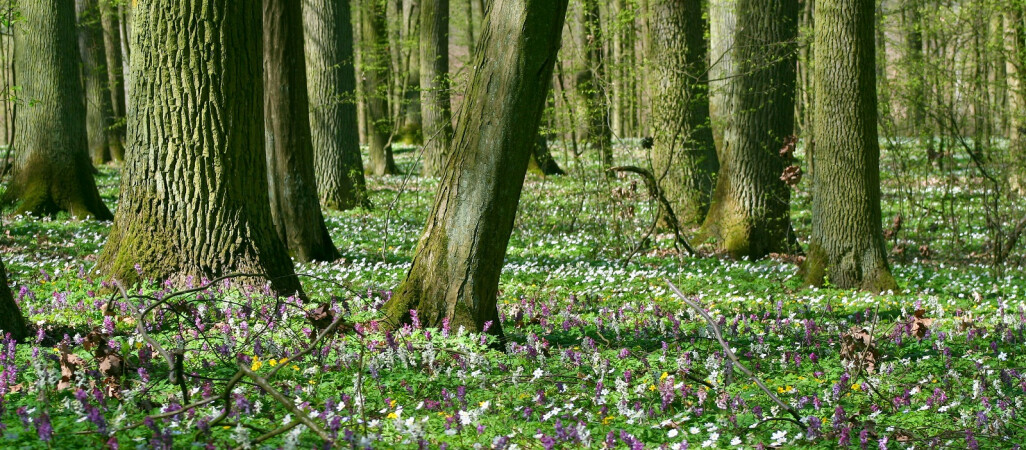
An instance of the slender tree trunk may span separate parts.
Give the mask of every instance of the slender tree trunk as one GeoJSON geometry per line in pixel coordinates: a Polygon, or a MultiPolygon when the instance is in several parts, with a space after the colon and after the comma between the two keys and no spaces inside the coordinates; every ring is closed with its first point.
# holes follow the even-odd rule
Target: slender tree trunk
{"type": "Polygon", "coordinates": [[[733,72],[728,83],[728,97],[721,164],[711,208],[705,222],[705,230],[717,240],[718,248],[738,259],[744,257],[759,259],[772,252],[787,252],[791,190],[780,178],[792,155],[780,155],[781,149],[790,144],[794,130],[794,107],[796,80],[796,47],[798,11],[798,0],[765,1],[761,0],[738,0],[737,26],[733,40],[737,46],[734,56],[733,72]]]}
{"type": "Polygon", "coordinates": [[[877,106],[875,89],[874,0],[818,0],[815,19],[817,27],[815,41],[818,61],[830,61],[830,64],[817,64],[815,69],[816,91],[816,117],[831,119],[816,121],[817,151],[815,155],[817,171],[813,186],[812,233],[808,256],[804,268],[808,283],[820,286],[826,281],[839,288],[859,288],[877,292],[895,288],[896,284],[889,271],[881,225],[878,133],[877,128],[877,106]]]}
{"type": "Polygon", "coordinates": [[[451,143],[453,130],[451,114],[448,47],[449,11],[449,0],[421,0],[420,56],[421,68],[421,103],[423,107],[424,141],[423,172],[424,176],[441,176],[444,170],[447,157],[446,153],[451,143]]]}
{"type": "Polygon", "coordinates": [[[468,51],[472,61],[476,51],[475,20],[475,16],[473,10],[473,0],[466,0],[465,4],[465,11],[467,22],[466,27],[468,51]]]}
{"type": "Polygon", "coordinates": [[[302,4],[291,0],[263,0],[264,114],[269,191],[272,218],[279,236],[296,259],[303,262],[316,261],[331,261],[341,257],[330,238],[320,209],[316,181],[309,115],[303,34],[302,4]]]}
{"type": "Polygon", "coordinates": [[[653,83],[653,116],[654,146],[652,152],[652,164],[655,176],[681,225],[688,226],[700,223],[707,212],[719,165],[709,121],[709,102],[707,77],[706,46],[700,0],[651,0],[652,43],[649,58],[655,71],[650,78],[653,83]]]}
{"type": "Polygon", "coordinates": [[[113,216],[100,198],[93,176],[86,139],[85,107],[76,34],[74,3],[64,1],[41,1],[21,2],[22,21],[15,26],[16,54],[15,73],[20,88],[19,97],[23,99],[16,118],[15,158],[12,177],[4,198],[8,202],[18,202],[16,212],[49,215],[66,210],[75,218],[92,217],[101,220],[110,220],[113,216]]]}
{"type": "Polygon", "coordinates": [[[552,156],[549,147],[547,138],[543,136],[539,135],[533,148],[528,167],[528,171],[537,175],[543,176],[556,175],[565,175],[565,172],[560,168],[558,164],[552,156]]]}
{"type": "Polygon", "coordinates": [[[403,24],[402,29],[402,50],[405,79],[402,88],[403,99],[402,106],[404,118],[402,131],[403,141],[410,144],[422,144],[424,138],[422,105],[421,100],[421,75],[422,65],[420,61],[420,48],[421,8],[419,4],[425,0],[403,0],[402,9],[403,24]]]}
{"type": "Polygon", "coordinates": [[[321,206],[337,210],[347,210],[360,206],[369,207],[359,143],[357,119],[356,84],[354,65],[354,36],[352,26],[350,5],[349,1],[321,0],[304,0],[303,6],[308,97],[310,105],[310,123],[316,178],[321,206]]]}
{"type": "Polygon", "coordinates": [[[411,321],[410,310],[416,310],[421,323],[432,328],[448,323],[452,328],[502,335],[496,303],[498,283],[524,180],[552,75],[568,0],[493,0],[485,22],[466,99],[460,114],[451,153],[432,210],[407,277],[383,309],[391,326],[411,321]]]}
{"type": "Polygon", "coordinates": [[[733,54],[735,50],[734,42],[737,0],[710,0],[708,8],[710,21],[709,65],[710,115],[713,132],[713,137],[718,151],[722,158],[723,136],[727,121],[726,115],[728,100],[727,87],[729,83],[730,74],[735,73],[733,54]]]}
{"type": "Polygon", "coordinates": [[[128,154],[124,172],[118,214],[97,264],[98,271],[130,284],[142,277],[182,282],[191,277],[213,277],[235,273],[263,273],[279,295],[302,291],[284,244],[276,235],[269,206],[263,113],[261,9],[236,0],[209,0],[200,5],[191,0],[139,0],[134,9],[132,95],[129,99],[128,154]],[[193,74],[184,80],[180,73],[193,74]]]}
{"type": "Polygon", "coordinates": [[[122,50],[118,12],[109,0],[100,0],[100,14],[103,33],[104,51],[106,58],[106,70],[108,77],[108,87],[112,109],[111,124],[109,130],[109,137],[112,141],[110,147],[112,160],[123,161],[126,135],[126,96],[123,67],[122,50]]]}
{"type": "Polygon", "coordinates": [[[611,132],[609,127],[608,106],[604,85],[605,69],[598,0],[582,0],[575,10],[577,17],[574,34],[581,61],[574,78],[575,91],[578,98],[577,112],[581,115],[577,123],[584,128],[580,141],[598,151],[604,165],[612,166],[612,153],[611,132]]]}
{"type": "Polygon", "coordinates": [[[24,340],[29,334],[26,322],[18,306],[13,297],[8,284],[5,267],[2,260],[0,260],[0,337],[8,333],[14,339],[20,341],[24,340]]]}
{"type": "Polygon", "coordinates": [[[123,150],[113,148],[122,144],[112,132],[114,112],[111,101],[103,30],[100,15],[98,0],[75,0],[79,31],[78,40],[82,63],[82,80],[85,92],[87,133],[89,152],[94,164],[99,165],[112,161],[112,154],[123,154],[123,150]]]}
{"type": "Polygon", "coordinates": [[[369,164],[367,171],[374,175],[397,174],[398,170],[393,157],[390,140],[394,125],[390,113],[388,88],[390,71],[387,27],[385,23],[385,7],[379,0],[359,0],[363,7],[361,13],[363,50],[362,55],[363,90],[365,97],[369,139],[369,164]]]}
{"type": "Polygon", "coordinates": [[[1008,129],[1008,137],[1012,155],[1017,165],[1018,177],[1026,172],[1026,7],[1013,5],[1008,15],[1008,35],[1010,56],[1007,60],[1006,73],[1008,77],[1009,105],[1010,117],[1008,129]]]}

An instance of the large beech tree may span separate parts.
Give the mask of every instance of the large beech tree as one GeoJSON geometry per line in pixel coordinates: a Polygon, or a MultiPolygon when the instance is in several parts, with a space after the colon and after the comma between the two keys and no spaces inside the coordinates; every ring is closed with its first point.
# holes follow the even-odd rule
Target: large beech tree
{"type": "Polygon", "coordinates": [[[322,207],[344,211],[360,206],[369,206],[359,146],[356,103],[356,82],[354,64],[354,37],[351,19],[350,2],[331,0],[304,0],[303,11],[308,100],[310,108],[310,124],[317,186],[322,207]]]}
{"type": "Polygon", "coordinates": [[[303,34],[302,6],[298,1],[284,0],[263,0],[264,52],[264,115],[271,212],[278,233],[292,255],[300,261],[332,261],[340,256],[332,242],[321,213],[316,183],[309,113],[303,34]]]}
{"type": "Polygon", "coordinates": [[[706,54],[703,19],[700,0],[652,0],[650,21],[651,33],[650,57],[655,72],[651,75],[653,98],[653,119],[654,144],[651,156],[654,174],[681,225],[699,224],[705,216],[719,166],[709,122],[709,107],[706,54]]]}
{"type": "Polygon", "coordinates": [[[39,0],[19,3],[23,19],[15,27],[15,73],[21,100],[15,124],[14,158],[13,174],[3,200],[19,204],[15,212],[49,215],[66,210],[75,218],[93,217],[102,220],[110,220],[113,216],[100,197],[95,182],[87,148],[86,115],[80,72],[81,67],[76,36],[75,4],[69,1],[39,0]]]}
{"type": "Polygon", "coordinates": [[[459,117],[454,141],[426,228],[419,242],[411,269],[384,309],[391,326],[410,321],[410,311],[415,310],[424,326],[440,327],[447,318],[451,327],[481,332],[490,322],[489,333],[502,335],[496,303],[498,283],[528,164],[533,150],[566,14],[567,0],[495,0],[491,3],[474,60],[474,70],[459,117]]]}
{"type": "Polygon", "coordinates": [[[421,109],[424,134],[423,173],[428,176],[441,176],[444,170],[446,161],[446,151],[450,145],[453,132],[450,99],[448,44],[449,44],[449,0],[422,0],[420,6],[420,63],[421,109]]]}
{"type": "Polygon", "coordinates": [[[815,12],[816,33],[815,40],[817,63],[814,69],[816,98],[815,115],[821,119],[815,122],[816,150],[814,155],[816,172],[813,188],[812,232],[808,255],[804,266],[807,282],[818,286],[828,280],[836,287],[882,291],[897,286],[889,270],[881,224],[880,181],[874,35],[874,0],[818,0],[815,12]]]}
{"type": "Polygon", "coordinates": [[[790,152],[793,148],[796,54],[797,22],[799,7],[797,0],[737,0],[737,9],[732,70],[727,77],[727,100],[723,114],[726,124],[722,138],[716,188],[705,223],[706,232],[717,240],[717,246],[735,258],[747,257],[757,259],[773,252],[785,252],[788,248],[790,189],[781,179],[782,172],[790,163],[790,152]]]}
{"type": "Polygon", "coordinates": [[[236,0],[208,0],[201,4],[191,0],[139,0],[133,8],[131,97],[129,103],[129,145],[118,212],[107,243],[97,262],[98,270],[127,283],[139,278],[134,267],[137,263],[146,277],[181,280],[188,276],[217,276],[238,272],[266,274],[276,292],[290,294],[301,289],[284,243],[276,236],[270,213],[264,148],[261,9],[236,0]]]}
{"type": "Polygon", "coordinates": [[[5,267],[2,260],[0,260],[0,336],[9,333],[15,340],[21,340],[28,336],[28,329],[24,318],[18,306],[13,297],[9,287],[5,267]]]}
{"type": "Polygon", "coordinates": [[[369,160],[367,172],[374,175],[397,174],[398,169],[395,163],[389,139],[394,130],[394,123],[392,119],[388,92],[390,69],[385,3],[381,0],[357,0],[362,6],[361,15],[361,30],[362,50],[361,54],[362,90],[366,106],[369,160]]]}

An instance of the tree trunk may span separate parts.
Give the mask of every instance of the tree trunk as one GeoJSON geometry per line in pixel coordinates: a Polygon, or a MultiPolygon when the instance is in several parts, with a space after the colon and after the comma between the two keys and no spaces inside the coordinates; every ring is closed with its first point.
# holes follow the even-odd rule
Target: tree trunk
{"type": "Polygon", "coordinates": [[[780,150],[790,144],[794,130],[794,108],[797,63],[795,42],[797,38],[798,0],[738,0],[735,34],[734,70],[727,85],[728,100],[725,115],[727,122],[722,139],[721,163],[711,207],[705,222],[705,231],[717,240],[717,247],[735,258],[759,259],[772,252],[787,252],[791,189],[779,178],[791,161],[791,154],[781,155],[780,150]]]}
{"type": "Polygon", "coordinates": [[[29,334],[26,322],[18,306],[13,297],[8,284],[5,267],[2,260],[0,260],[0,337],[9,334],[14,339],[20,341],[24,340],[29,334]]]}
{"type": "Polygon", "coordinates": [[[111,125],[109,129],[109,137],[112,141],[110,148],[112,160],[123,161],[126,132],[126,96],[123,67],[122,48],[118,12],[109,0],[100,0],[100,14],[103,32],[104,50],[106,58],[106,70],[108,77],[108,86],[112,108],[111,125]]]}
{"type": "Polygon", "coordinates": [[[449,0],[421,0],[420,57],[421,68],[420,73],[421,97],[424,131],[423,172],[424,176],[441,176],[444,170],[447,157],[446,152],[451,143],[453,130],[451,115],[448,47],[449,11],[449,0]]]}
{"type": "Polygon", "coordinates": [[[209,0],[201,7],[191,0],[139,0],[134,10],[132,93],[129,102],[129,150],[124,172],[118,214],[97,264],[98,271],[130,284],[140,279],[136,266],[144,277],[181,283],[189,277],[213,277],[236,273],[264,274],[279,294],[302,292],[286,249],[276,234],[269,207],[263,114],[261,9],[233,0],[209,0]],[[183,80],[181,73],[192,74],[183,80]]]}
{"type": "Polygon", "coordinates": [[[721,153],[723,148],[723,136],[727,120],[726,112],[728,101],[727,87],[729,83],[729,74],[734,73],[734,43],[737,0],[710,0],[709,7],[710,28],[709,61],[710,119],[717,150],[721,153]]]}
{"type": "Polygon", "coordinates": [[[76,0],[76,9],[79,29],[78,40],[82,63],[81,74],[85,92],[87,133],[89,152],[94,164],[99,165],[112,161],[112,154],[123,154],[123,150],[114,147],[122,144],[112,132],[114,112],[111,100],[103,29],[97,0],[76,0]]]}
{"type": "Polygon", "coordinates": [[[420,61],[420,33],[421,11],[417,1],[411,0],[402,0],[402,24],[401,35],[403,63],[405,78],[402,88],[403,100],[402,104],[403,118],[402,137],[404,142],[410,144],[422,144],[424,137],[421,97],[421,75],[422,65],[420,61]]]}
{"type": "Polygon", "coordinates": [[[320,208],[315,176],[307,91],[303,35],[302,4],[288,0],[263,0],[264,116],[270,204],[272,216],[278,234],[293,256],[301,262],[318,261],[332,261],[341,257],[328,234],[320,208]]]}
{"type": "Polygon", "coordinates": [[[1009,147],[1016,165],[1016,178],[1026,172],[1026,6],[1013,6],[1007,16],[1008,24],[1009,56],[1007,60],[1006,73],[1008,78],[1009,104],[1010,116],[1008,130],[1009,147]]]}
{"type": "Polygon", "coordinates": [[[807,282],[817,286],[829,281],[833,286],[843,288],[859,288],[877,292],[895,288],[896,284],[889,271],[881,224],[879,160],[874,42],[874,0],[818,0],[815,13],[816,31],[815,43],[818,61],[830,61],[832,64],[817,64],[815,68],[816,97],[815,116],[829,119],[816,121],[817,150],[815,155],[817,171],[813,186],[812,233],[808,258],[804,264],[807,282]]]}
{"type": "Polygon", "coordinates": [[[308,99],[310,104],[310,123],[316,179],[321,205],[334,210],[346,210],[361,206],[370,207],[365,184],[357,127],[356,80],[354,66],[354,39],[349,1],[305,0],[303,6],[308,99]]]}
{"type": "Polygon", "coordinates": [[[20,3],[22,19],[15,28],[16,52],[15,73],[20,90],[19,97],[25,100],[17,113],[13,174],[5,198],[6,202],[19,202],[16,212],[49,215],[66,210],[75,218],[93,217],[100,220],[110,220],[113,216],[100,197],[93,176],[86,139],[86,117],[76,33],[74,4],[66,1],[33,1],[20,3]]]}
{"type": "Polygon", "coordinates": [[[528,167],[528,171],[540,176],[559,175],[565,175],[565,172],[560,168],[558,164],[552,156],[548,145],[548,141],[546,137],[541,135],[537,137],[529,163],[528,167]]]}
{"type": "Polygon", "coordinates": [[[367,108],[366,112],[369,129],[369,164],[367,171],[374,175],[398,174],[398,170],[393,157],[390,140],[394,125],[390,115],[389,96],[388,92],[390,68],[387,29],[385,23],[385,6],[378,0],[359,0],[362,5],[361,13],[363,50],[361,58],[363,77],[363,91],[367,108]]]}
{"type": "Polygon", "coordinates": [[[814,14],[815,0],[803,0],[799,28],[800,35],[799,76],[801,87],[800,108],[796,108],[799,114],[799,132],[803,144],[804,158],[806,165],[806,176],[813,177],[814,167],[812,163],[815,147],[814,125],[815,121],[814,108],[815,96],[813,74],[813,69],[815,61],[815,50],[812,40],[814,36],[814,14]]]}
{"type": "Polygon", "coordinates": [[[552,75],[568,0],[494,0],[485,21],[465,102],[460,114],[451,153],[432,210],[407,277],[383,309],[391,326],[411,321],[410,310],[416,310],[421,324],[437,328],[447,322],[454,330],[464,326],[468,331],[485,331],[502,337],[496,302],[498,283],[524,180],[552,75]]]}
{"type": "Polygon", "coordinates": [[[706,46],[700,0],[651,0],[651,46],[649,58],[655,71],[652,75],[654,146],[652,152],[652,163],[654,174],[681,225],[686,226],[697,224],[705,217],[719,166],[709,122],[709,102],[707,77],[706,46]]]}
{"type": "Polygon", "coordinates": [[[612,148],[607,99],[603,83],[605,74],[599,7],[597,0],[582,0],[575,9],[576,15],[574,36],[580,56],[579,66],[574,78],[575,91],[578,99],[577,111],[580,115],[577,122],[583,129],[580,142],[598,151],[605,167],[612,166],[612,148]]]}

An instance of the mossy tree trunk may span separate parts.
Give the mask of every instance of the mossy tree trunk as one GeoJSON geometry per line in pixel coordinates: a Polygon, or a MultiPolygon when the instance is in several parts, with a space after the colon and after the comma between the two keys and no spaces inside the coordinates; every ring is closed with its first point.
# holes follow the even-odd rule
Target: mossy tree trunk
{"type": "Polygon", "coordinates": [[[465,102],[461,110],[449,159],[425,230],[420,239],[411,269],[384,309],[391,326],[410,321],[410,310],[415,310],[424,326],[439,327],[446,319],[454,330],[463,326],[469,331],[483,331],[489,322],[488,333],[502,335],[496,303],[498,283],[522,188],[552,74],[568,0],[493,0],[485,21],[465,102]]]}
{"type": "Polygon", "coordinates": [[[9,287],[5,267],[2,260],[0,260],[0,336],[10,334],[12,338],[20,341],[28,337],[28,329],[24,318],[18,306],[13,297],[9,287]]]}
{"type": "Polygon", "coordinates": [[[587,146],[598,151],[605,167],[611,166],[613,160],[611,134],[609,119],[608,103],[604,85],[605,67],[603,52],[602,27],[598,0],[580,0],[574,9],[576,17],[574,35],[579,56],[579,66],[574,76],[574,85],[577,98],[578,125],[582,129],[581,142],[587,146]]]}
{"type": "Polygon", "coordinates": [[[651,153],[654,174],[682,227],[700,224],[708,209],[719,165],[709,121],[709,105],[704,27],[700,0],[651,0],[651,41],[649,58],[654,72],[649,78],[652,84],[654,146],[651,153]]]}
{"type": "Polygon", "coordinates": [[[87,133],[89,150],[93,163],[99,165],[112,161],[114,153],[123,155],[123,151],[116,147],[122,143],[113,134],[114,112],[111,98],[105,44],[98,0],[75,0],[78,25],[78,40],[82,63],[82,80],[85,92],[87,133]]]}
{"type": "Polygon", "coordinates": [[[360,15],[362,23],[361,30],[362,47],[361,56],[364,100],[367,106],[369,161],[367,172],[374,175],[397,174],[398,169],[394,161],[390,140],[394,127],[389,104],[389,93],[390,59],[387,30],[385,22],[386,12],[385,4],[380,0],[358,0],[362,10],[360,15]]]}
{"type": "Polygon", "coordinates": [[[794,131],[796,79],[796,45],[799,4],[797,0],[766,1],[762,0],[738,0],[733,73],[729,74],[728,96],[719,172],[711,205],[704,225],[706,233],[717,240],[717,246],[735,258],[761,258],[772,252],[788,251],[788,239],[790,204],[790,188],[779,178],[790,162],[790,154],[782,157],[781,149],[786,146],[794,131]]]}
{"type": "Polygon", "coordinates": [[[871,291],[883,291],[897,286],[889,271],[881,225],[879,153],[875,70],[874,25],[874,0],[818,0],[815,11],[817,64],[814,71],[816,96],[815,108],[817,148],[815,155],[817,171],[813,186],[812,233],[808,256],[804,264],[806,279],[810,284],[821,285],[827,281],[839,288],[859,288],[871,291]]]}
{"type": "Polygon", "coordinates": [[[272,217],[279,236],[296,259],[303,262],[336,260],[340,256],[329,235],[320,208],[315,176],[308,101],[303,32],[302,3],[288,0],[263,0],[263,35],[264,113],[269,192],[272,217]]]}
{"type": "Polygon", "coordinates": [[[17,203],[16,212],[49,215],[66,210],[75,218],[91,217],[109,221],[113,216],[100,197],[95,183],[86,140],[86,115],[76,34],[75,8],[73,2],[52,0],[21,2],[22,19],[15,28],[15,69],[17,84],[22,88],[18,96],[22,99],[16,118],[13,173],[4,201],[17,203]]]}
{"type": "Polygon", "coordinates": [[[123,161],[126,132],[126,95],[123,70],[122,45],[120,33],[119,14],[115,6],[108,0],[100,0],[100,15],[103,33],[104,50],[106,58],[106,70],[108,78],[108,89],[110,94],[112,110],[111,125],[109,129],[109,139],[115,140],[110,146],[111,156],[114,161],[123,161]]]}
{"type": "Polygon", "coordinates": [[[239,272],[265,274],[278,294],[291,294],[301,290],[285,246],[276,235],[269,206],[263,113],[261,9],[236,0],[209,0],[201,5],[191,0],[140,0],[133,8],[132,95],[129,100],[128,155],[123,176],[119,210],[107,242],[96,264],[100,272],[129,284],[139,279],[134,266],[139,264],[144,277],[181,282],[190,276],[213,277],[239,272]]]}
{"type": "Polygon", "coordinates": [[[352,26],[350,5],[349,1],[321,0],[304,0],[303,7],[308,100],[310,104],[310,124],[317,186],[322,207],[338,210],[346,210],[361,206],[369,207],[359,143],[357,119],[356,84],[354,60],[354,36],[352,26]]]}
{"type": "Polygon", "coordinates": [[[422,0],[420,7],[421,14],[420,25],[420,75],[422,115],[424,130],[423,171],[424,176],[441,176],[444,170],[446,161],[446,152],[451,143],[453,130],[451,113],[448,47],[449,43],[449,0],[422,0]]]}

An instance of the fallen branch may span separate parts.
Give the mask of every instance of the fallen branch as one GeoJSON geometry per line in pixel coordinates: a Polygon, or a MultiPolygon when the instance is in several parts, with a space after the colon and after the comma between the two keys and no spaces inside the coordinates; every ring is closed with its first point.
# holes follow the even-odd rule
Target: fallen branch
{"type": "Polygon", "coordinates": [[[691,255],[697,255],[697,253],[683,236],[679,223],[671,205],[662,192],[653,174],[649,170],[634,166],[618,166],[607,169],[608,172],[631,172],[641,176],[651,196],[657,199],[660,205],[660,212],[664,213],[667,218],[666,222],[673,232],[675,236],[677,245],[684,248],[691,255]]]}
{"type": "Polygon", "coordinates": [[[799,426],[803,430],[807,430],[807,426],[801,422],[801,417],[794,408],[780,400],[764,383],[742,364],[731,349],[728,343],[723,339],[722,334],[714,319],[699,305],[694,302],[686,296],[672,283],[668,280],[664,280],[673,292],[688,306],[702,316],[712,330],[716,339],[722,348],[725,354],[736,366],[740,370],[778,405],[790,414],[793,418],[779,418],[779,420],[786,420],[794,423],[799,426]]]}

